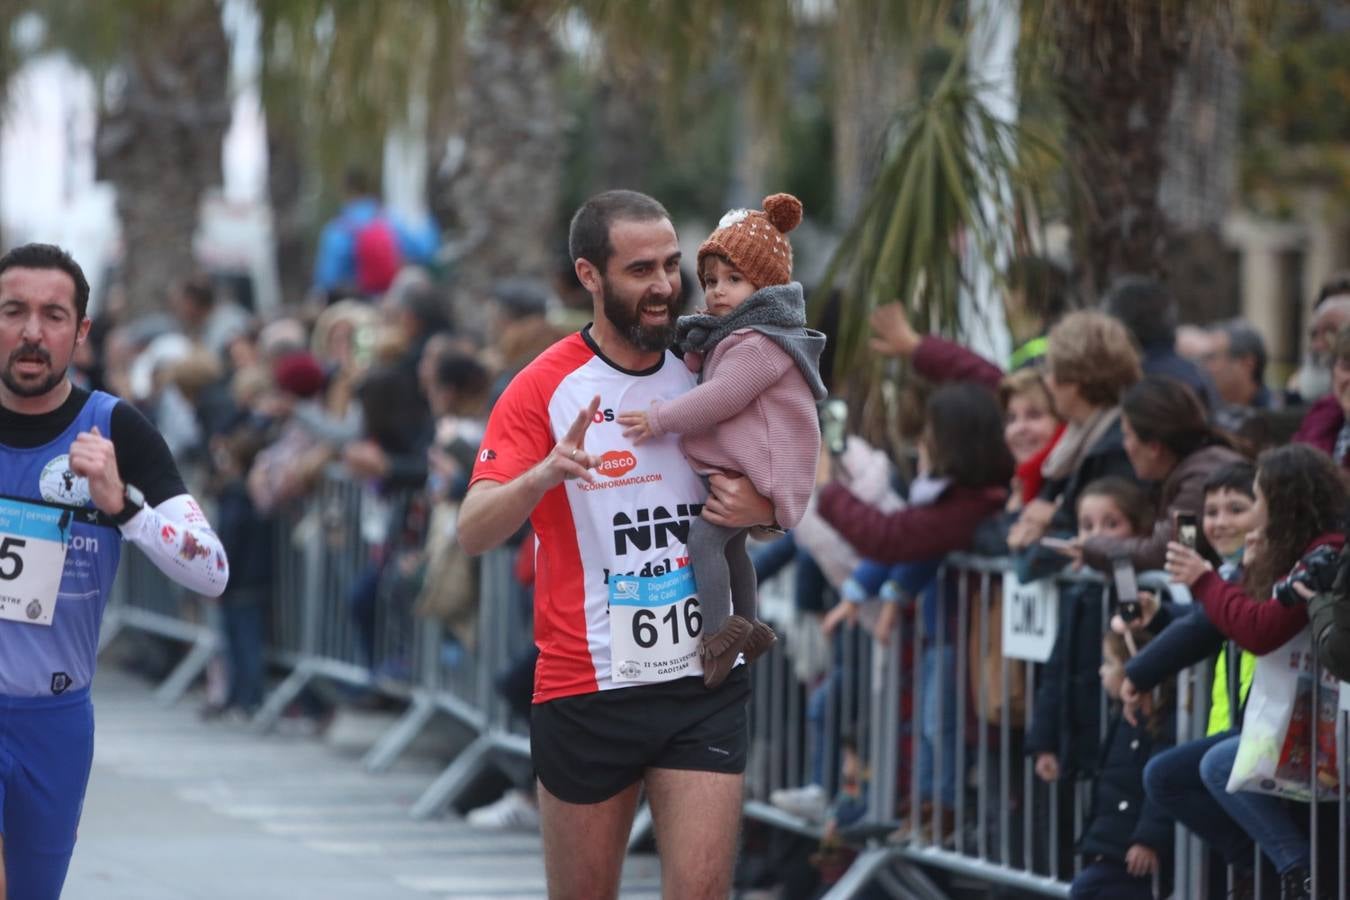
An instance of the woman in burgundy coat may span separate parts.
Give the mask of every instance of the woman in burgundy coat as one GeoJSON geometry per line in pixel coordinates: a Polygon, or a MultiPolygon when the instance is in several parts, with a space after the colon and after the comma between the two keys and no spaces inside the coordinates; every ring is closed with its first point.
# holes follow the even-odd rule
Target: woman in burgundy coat
{"type": "MultiPolygon", "coordinates": [[[[1173,580],[1189,585],[1193,596],[1220,632],[1254,655],[1274,653],[1308,626],[1307,605],[1301,600],[1286,604],[1275,596],[1275,585],[1301,575],[1305,556],[1323,545],[1339,551],[1346,541],[1341,530],[1350,504],[1338,467],[1324,453],[1306,445],[1294,444],[1268,451],[1260,456],[1254,494],[1260,525],[1254,540],[1249,537],[1249,557],[1243,585],[1225,583],[1195,551],[1175,542],[1167,547],[1167,569],[1173,580]]],[[[1238,867],[1250,867],[1252,842],[1256,842],[1281,876],[1283,897],[1307,897],[1310,857],[1309,843],[1297,823],[1308,819],[1306,810],[1296,811],[1272,797],[1243,790],[1232,794],[1226,791],[1241,735],[1228,733],[1181,745],[1152,759],[1144,772],[1148,795],[1238,867]]],[[[1121,694],[1128,704],[1141,700],[1127,679],[1121,694]]]]}

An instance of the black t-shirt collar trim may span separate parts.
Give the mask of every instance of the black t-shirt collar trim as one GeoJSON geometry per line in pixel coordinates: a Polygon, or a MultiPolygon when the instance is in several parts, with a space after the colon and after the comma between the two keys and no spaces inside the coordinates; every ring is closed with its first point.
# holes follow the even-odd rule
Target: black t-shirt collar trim
{"type": "Polygon", "coordinates": [[[610,367],[618,371],[631,376],[640,377],[653,375],[661,370],[666,360],[667,352],[663,351],[661,356],[653,366],[643,370],[634,370],[626,368],[618,364],[608,357],[604,353],[591,335],[591,330],[593,323],[589,323],[580,330],[581,338],[597,357],[610,367]]]}
{"type": "Polygon", "coordinates": [[[63,434],[75,420],[92,395],[88,391],[73,385],[70,393],[62,405],[48,412],[34,415],[23,414],[0,406],[0,444],[17,449],[27,450],[40,448],[63,434]]]}

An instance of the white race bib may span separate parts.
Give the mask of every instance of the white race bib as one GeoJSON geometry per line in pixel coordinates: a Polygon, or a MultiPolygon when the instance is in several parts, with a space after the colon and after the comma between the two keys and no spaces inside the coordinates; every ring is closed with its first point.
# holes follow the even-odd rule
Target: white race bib
{"type": "Polygon", "coordinates": [[[54,616],[67,548],[67,536],[72,516],[70,512],[48,506],[11,499],[0,499],[0,619],[28,624],[50,626],[54,616]]]}
{"type": "Polygon", "coordinates": [[[662,682],[680,677],[703,674],[697,651],[702,628],[702,620],[692,569],[687,566],[663,575],[648,577],[621,575],[610,577],[611,679],[617,683],[662,682]]]}

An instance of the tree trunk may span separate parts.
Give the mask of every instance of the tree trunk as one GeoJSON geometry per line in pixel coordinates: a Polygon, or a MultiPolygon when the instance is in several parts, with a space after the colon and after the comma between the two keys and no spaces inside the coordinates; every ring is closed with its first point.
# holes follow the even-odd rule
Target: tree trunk
{"type": "Polygon", "coordinates": [[[229,45],[217,5],[211,0],[185,0],[151,7],[128,23],[128,56],[119,69],[120,91],[100,112],[95,143],[97,177],[115,185],[124,247],[123,276],[132,315],[162,309],[166,288],[192,272],[195,266],[192,245],[204,192],[222,181],[222,140],[231,116],[228,95],[229,45]]]}
{"type": "Polygon", "coordinates": [[[839,3],[831,72],[835,84],[830,107],[834,149],[835,221],[840,228],[848,228],[859,213],[874,182],[886,149],[883,140],[895,111],[913,100],[916,86],[914,66],[903,64],[901,53],[888,39],[880,18],[885,14],[880,8],[860,3],[839,3]]]}
{"type": "Polygon", "coordinates": [[[314,233],[304,205],[307,167],[303,144],[297,130],[303,121],[299,110],[278,110],[276,104],[266,104],[264,108],[266,118],[268,163],[267,186],[272,215],[276,263],[282,302],[286,304],[299,303],[311,288],[314,245],[314,233]]]}
{"type": "Polygon", "coordinates": [[[1222,222],[1231,208],[1236,187],[1236,159],[1241,83],[1239,64],[1234,46],[1228,41],[1197,41],[1176,81],[1164,144],[1165,167],[1160,190],[1160,202],[1175,232],[1164,257],[1169,288],[1178,301],[1183,321],[1208,321],[1238,315],[1240,305],[1238,270],[1222,237],[1222,222]]]}
{"type": "Polygon", "coordinates": [[[1056,3],[1056,41],[1062,53],[1061,74],[1068,120],[1067,157],[1078,184],[1073,215],[1074,255],[1079,295],[1093,304],[1112,278],[1127,272],[1162,277],[1170,226],[1159,200],[1159,187],[1163,176],[1165,128],[1177,73],[1185,60],[1189,37],[1185,28],[1170,19],[1160,3],[1056,3]]]}
{"type": "Polygon", "coordinates": [[[494,3],[485,10],[481,30],[469,41],[469,63],[459,106],[466,150],[463,163],[448,189],[459,226],[455,277],[457,317],[464,324],[481,327],[486,321],[488,295],[494,282],[506,276],[529,276],[547,280],[555,267],[559,218],[558,202],[564,149],[562,109],[559,86],[562,57],[543,16],[523,3],[509,11],[494,3]]]}

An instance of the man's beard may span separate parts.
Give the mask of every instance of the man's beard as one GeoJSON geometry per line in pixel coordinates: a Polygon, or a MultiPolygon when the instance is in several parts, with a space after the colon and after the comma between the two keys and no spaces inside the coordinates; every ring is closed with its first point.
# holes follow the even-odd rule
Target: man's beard
{"type": "Polygon", "coordinates": [[[603,307],[606,318],[621,336],[640,351],[651,352],[665,351],[673,344],[675,336],[674,296],[658,301],[640,300],[634,308],[612,291],[608,281],[603,281],[603,307]],[[667,323],[659,326],[644,326],[641,321],[641,315],[644,308],[653,306],[664,306],[668,309],[667,323]]]}
{"type": "Polygon", "coordinates": [[[28,398],[42,396],[60,384],[66,373],[64,369],[58,372],[52,369],[51,355],[42,347],[20,347],[11,354],[4,370],[0,374],[0,379],[11,393],[18,397],[28,398]],[[13,370],[17,363],[26,358],[41,358],[51,370],[46,378],[36,383],[30,382],[26,383],[19,381],[13,370]]]}
{"type": "Polygon", "coordinates": [[[1311,402],[1329,394],[1332,388],[1332,376],[1331,367],[1313,355],[1305,356],[1302,366],[1298,369],[1297,378],[1298,391],[1305,402],[1311,402]]]}

